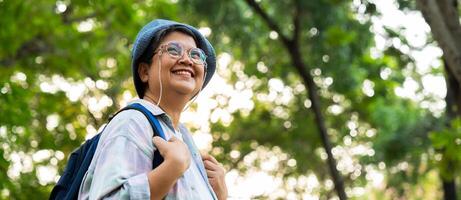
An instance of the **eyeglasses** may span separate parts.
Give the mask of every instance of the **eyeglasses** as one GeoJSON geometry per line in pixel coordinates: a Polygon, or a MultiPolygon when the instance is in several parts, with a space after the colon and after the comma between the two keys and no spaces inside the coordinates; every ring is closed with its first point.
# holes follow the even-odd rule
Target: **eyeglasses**
{"type": "Polygon", "coordinates": [[[199,48],[191,48],[186,51],[185,51],[183,46],[180,43],[176,42],[170,42],[161,46],[160,46],[158,50],[154,52],[154,54],[159,52],[160,51],[165,51],[173,58],[177,59],[181,58],[184,54],[184,52],[187,52],[188,57],[192,60],[193,63],[201,65],[205,65],[206,63],[206,59],[207,57],[204,51],[199,48]]]}

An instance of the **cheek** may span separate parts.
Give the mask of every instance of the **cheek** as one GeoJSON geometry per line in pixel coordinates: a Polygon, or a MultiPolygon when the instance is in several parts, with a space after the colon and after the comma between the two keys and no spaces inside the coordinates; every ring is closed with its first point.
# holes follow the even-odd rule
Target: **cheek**
{"type": "MultiPolygon", "coordinates": [[[[149,72],[149,85],[154,86],[158,84],[159,74],[159,68],[157,64],[153,65],[150,67],[149,72]]],[[[163,74],[161,75],[162,79],[166,76],[163,71],[164,71],[162,68],[161,73],[163,74]]]]}
{"type": "MultiPolygon", "coordinates": [[[[172,59],[164,59],[159,63],[156,64],[161,68],[161,72],[162,76],[165,75],[169,75],[170,73],[171,68],[175,66],[176,64],[176,62],[171,60],[172,59]]],[[[157,68],[156,74],[158,74],[158,70],[160,70],[157,68]]]]}
{"type": "Polygon", "coordinates": [[[202,80],[200,81],[204,81],[205,77],[205,70],[202,66],[201,68],[197,68],[197,70],[196,70],[198,77],[197,75],[197,79],[202,80]]]}
{"type": "Polygon", "coordinates": [[[158,81],[159,75],[159,71],[163,79],[168,75],[170,66],[172,64],[164,60],[160,60],[160,61],[156,59],[156,60],[153,61],[150,72],[150,77],[153,78],[158,81]]]}

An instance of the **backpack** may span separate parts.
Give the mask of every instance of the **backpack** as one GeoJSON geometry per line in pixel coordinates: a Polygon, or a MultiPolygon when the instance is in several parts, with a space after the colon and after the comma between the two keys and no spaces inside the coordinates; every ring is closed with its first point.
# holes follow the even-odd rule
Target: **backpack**
{"type": "MultiPolygon", "coordinates": [[[[50,194],[50,200],[70,200],[77,199],[80,186],[84,176],[88,169],[93,157],[101,135],[105,128],[102,131],[92,138],[88,140],[82,145],[71,153],[68,162],[62,175],[50,194]]],[[[155,136],[159,136],[165,139],[163,131],[156,117],[142,105],[138,103],[133,103],[120,110],[111,117],[109,118],[109,122],[114,116],[123,111],[132,109],[140,111],[145,115],[152,127],[155,136]]],[[[153,167],[154,169],[163,162],[163,158],[158,151],[154,151],[153,167]]]]}

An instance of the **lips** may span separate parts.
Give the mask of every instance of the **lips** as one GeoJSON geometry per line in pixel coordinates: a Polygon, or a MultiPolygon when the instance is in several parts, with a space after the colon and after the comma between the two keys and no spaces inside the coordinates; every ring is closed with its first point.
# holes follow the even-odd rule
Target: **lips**
{"type": "Polygon", "coordinates": [[[194,77],[195,75],[194,71],[188,68],[178,68],[171,70],[172,73],[178,75],[189,75],[190,77],[194,77]]]}

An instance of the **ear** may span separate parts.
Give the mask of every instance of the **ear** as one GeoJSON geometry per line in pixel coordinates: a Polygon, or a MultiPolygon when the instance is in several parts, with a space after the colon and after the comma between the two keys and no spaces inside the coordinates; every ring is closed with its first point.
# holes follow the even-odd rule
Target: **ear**
{"type": "Polygon", "coordinates": [[[141,80],[141,81],[145,83],[148,82],[149,73],[149,69],[150,67],[147,63],[141,62],[140,64],[139,62],[138,69],[138,73],[141,80]]]}

